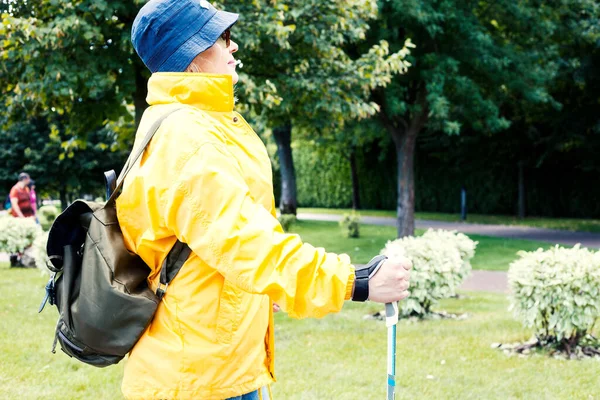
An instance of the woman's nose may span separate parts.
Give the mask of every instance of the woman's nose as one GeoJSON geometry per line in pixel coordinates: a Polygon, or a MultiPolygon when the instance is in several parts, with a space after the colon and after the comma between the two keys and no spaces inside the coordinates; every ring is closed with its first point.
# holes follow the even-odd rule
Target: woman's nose
{"type": "Polygon", "coordinates": [[[232,40],[230,40],[230,44],[229,49],[232,54],[236,52],[237,52],[239,47],[237,43],[232,40]]]}

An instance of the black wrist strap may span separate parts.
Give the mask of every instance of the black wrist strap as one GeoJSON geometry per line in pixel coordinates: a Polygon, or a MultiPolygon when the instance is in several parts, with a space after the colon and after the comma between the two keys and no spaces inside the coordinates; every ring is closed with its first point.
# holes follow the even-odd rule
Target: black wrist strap
{"type": "Polygon", "coordinates": [[[354,292],[352,297],[352,301],[363,302],[369,299],[369,280],[373,275],[379,269],[381,265],[387,258],[387,257],[383,255],[379,255],[370,260],[368,264],[363,268],[355,270],[355,281],[354,292]]]}

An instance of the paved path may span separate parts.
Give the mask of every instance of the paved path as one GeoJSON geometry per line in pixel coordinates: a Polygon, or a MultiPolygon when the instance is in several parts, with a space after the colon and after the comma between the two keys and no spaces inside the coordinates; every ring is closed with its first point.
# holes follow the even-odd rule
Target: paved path
{"type": "Polygon", "coordinates": [[[485,291],[499,293],[509,293],[508,286],[507,273],[503,271],[491,271],[473,270],[471,276],[465,280],[459,289],[471,291],[485,291]]]}
{"type": "MultiPolygon", "coordinates": [[[[578,232],[516,226],[477,224],[470,223],[417,220],[415,227],[423,229],[432,228],[436,229],[453,230],[469,234],[476,234],[488,236],[500,237],[547,242],[557,244],[574,245],[578,243],[585,247],[594,248],[600,248],[600,234],[596,233],[578,232]]],[[[299,213],[297,219],[329,221],[339,221],[342,217],[341,215],[321,214],[299,213]]],[[[392,226],[396,226],[396,219],[388,217],[373,217],[363,216],[360,221],[365,224],[392,226]]]]}

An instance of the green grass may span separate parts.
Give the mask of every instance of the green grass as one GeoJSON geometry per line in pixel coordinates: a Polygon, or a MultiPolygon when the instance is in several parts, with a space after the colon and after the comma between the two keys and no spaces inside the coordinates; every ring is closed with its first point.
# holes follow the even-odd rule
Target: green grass
{"type": "MultiPolygon", "coordinates": [[[[292,227],[291,231],[299,234],[304,241],[318,247],[323,247],[328,251],[338,253],[347,253],[355,264],[365,264],[374,256],[378,254],[388,241],[396,237],[396,227],[369,225],[360,225],[360,231],[361,237],[357,239],[344,238],[337,223],[333,222],[300,220],[292,227]]],[[[474,269],[489,270],[508,270],[509,263],[517,258],[516,253],[520,250],[532,251],[541,247],[546,248],[551,247],[549,243],[524,240],[500,238],[476,235],[468,235],[474,240],[479,242],[472,264],[474,269]]],[[[417,234],[424,232],[417,229],[417,234]]]]}
{"type": "Polygon", "coordinates": [[[102,370],[72,360],[58,349],[54,356],[51,352],[55,326],[58,315],[56,308],[47,306],[43,313],[38,314],[37,310],[43,296],[47,276],[42,276],[39,270],[25,269],[9,269],[7,263],[0,263],[0,291],[1,295],[0,300],[0,345],[0,399],[119,399],[119,387],[122,374],[122,364],[102,370]]]}
{"type": "MultiPolygon", "coordinates": [[[[580,231],[600,233],[600,220],[596,219],[581,219],[530,217],[521,220],[513,216],[492,215],[468,214],[467,223],[510,225],[527,226],[541,228],[575,231],[580,231]]],[[[432,220],[450,222],[460,222],[460,214],[417,212],[415,218],[423,220],[432,220]]],[[[342,214],[350,212],[350,209],[299,208],[298,212],[303,213],[334,214],[342,214]]],[[[387,210],[359,210],[360,216],[396,217],[396,212],[387,210]]]]}
{"type": "MultiPolygon", "coordinates": [[[[491,343],[521,341],[530,337],[531,332],[521,327],[507,311],[508,304],[505,296],[471,292],[465,298],[444,301],[438,308],[457,313],[468,313],[471,317],[462,321],[430,321],[418,323],[401,322],[398,328],[397,372],[398,382],[397,399],[600,399],[599,361],[562,361],[536,355],[529,358],[509,357],[489,347],[491,343]]],[[[364,315],[379,310],[376,304],[349,304],[342,313],[319,320],[292,320],[283,314],[276,315],[276,372],[279,382],[273,386],[275,400],[347,400],[384,398],[386,377],[386,328],[382,322],[362,319],[364,315]]],[[[25,400],[36,399],[76,399],[113,400],[122,398],[119,390],[122,373],[122,365],[101,369],[90,367],[72,360],[59,350],[55,356],[50,351],[57,312],[53,306],[38,315],[37,310],[46,279],[36,270],[11,269],[5,264],[0,264],[1,281],[0,316],[0,398],[25,400]]]]}

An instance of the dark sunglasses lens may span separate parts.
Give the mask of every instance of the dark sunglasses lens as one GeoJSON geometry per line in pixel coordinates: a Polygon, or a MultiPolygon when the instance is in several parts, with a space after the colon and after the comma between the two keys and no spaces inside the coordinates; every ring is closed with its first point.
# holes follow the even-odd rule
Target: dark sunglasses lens
{"type": "Polygon", "coordinates": [[[230,38],[231,34],[229,29],[225,30],[221,36],[221,37],[225,42],[226,43],[226,47],[229,47],[230,45],[230,38]]]}

